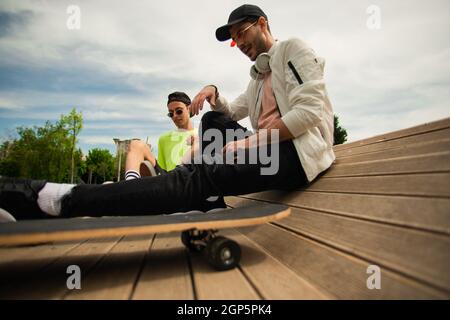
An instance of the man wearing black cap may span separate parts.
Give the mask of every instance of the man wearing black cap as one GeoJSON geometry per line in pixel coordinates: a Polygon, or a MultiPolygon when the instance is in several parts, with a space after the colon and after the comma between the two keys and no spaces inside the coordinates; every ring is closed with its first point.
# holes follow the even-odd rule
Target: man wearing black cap
{"type": "Polygon", "coordinates": [[[334,124],[333,113],[323,78],[324,60],[316,56],[313,50],[299,39],[293,38],[286,41],[277,42],[271,34],[267,16],[260,8],[254,5],[245,4],[232,11],[228,19],[228,23],[216,30],[216,38],[220,41],[232,40],[232,46],[236,45],[254,64],[250,70],[251,79],[246,91],[230,103],[220,95],[216,86],[206,86],[192,101],[191,112],[198,114],[205,100],[209,102],[213,111],[206,113],[202,120],[202,127],[208,128],[217,127],[223,128],[223,123],[229,124],[249,116],[255,135],[235,142],[229,142],[225,148],[228,152],[238,149],[247,149],[261,144],[259,134],[260,129],[279,130],[280,154],[286,155],[281,147],[292,150],[297,155],[288,162],[288,166],[297,166],[299,161],[308,181],[298,181],[302,184],[312,181],[322,172],[330,167],[335,158],[332,148],[334,124]]]}
{"type": "MultiPolygon", "coordinates": [[[[81,216],[162,214],[199,209],[211,208],[206,199],[212,196],[238,195],[272,189],[294,189],[304,186],[332,164],[335,158],[332,148],[333,140],[333,115],[323,79],[324,62],[300,39],[277,42],[271,34],[266,14],[257,6],[244,5],[231,12],[227,24],[217,29],[216,36],[219,41],[231,40],[254,63],[250,70],[251,79],[246,91],[230,103],[220,95],[217,87],[213,85],[207,86],[199,92],[191,104],[191,113],[198,114],[205,100],[209,102],[213,111],[207,112],[202,118],[200,134],[203,152],[208,148],[205,134],[210,128],[223,133],[230,129],[244,129],[236,122],[248,116],[256,133],[236,141],[223,134],[225,155],[238,153],[244,151],[245,159],[252,159],[248,155],[265,147],[277,159],[277,171],[270,174],[261,174],[268,165],[259,155],[256,161],[239,162],[234,164],[204,161],[181,165],[164,175],[103,185],[73,185],[55,184],[37,180],[0,179],[0,207],[10,212],[17,218],[24,218],[22,213],[28,213],[26,218],[56,215],[67,217],[81,216]],[[272,139],[264,139],[268,130],[272,139]]],[[[210,159],[208,152],[201,154],[206,159],[210,159]]]]}

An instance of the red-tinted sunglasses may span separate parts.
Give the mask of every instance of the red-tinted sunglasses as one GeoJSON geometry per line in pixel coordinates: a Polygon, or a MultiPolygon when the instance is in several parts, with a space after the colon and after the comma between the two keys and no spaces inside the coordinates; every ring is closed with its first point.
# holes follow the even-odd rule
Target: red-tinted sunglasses
{"type": "MultiPolygon", "coordinates": [[[[244,33],[257,23],[259,21],[254,21],[256,22],[252,23],[245,28],[237,32],[236,37],[236,39],[240,39],[244,34],[244,33]]],[[[236,41],[232,38],[232,40],[230,44],[231,47],[234,47],[236,45],[236,41]]]]}

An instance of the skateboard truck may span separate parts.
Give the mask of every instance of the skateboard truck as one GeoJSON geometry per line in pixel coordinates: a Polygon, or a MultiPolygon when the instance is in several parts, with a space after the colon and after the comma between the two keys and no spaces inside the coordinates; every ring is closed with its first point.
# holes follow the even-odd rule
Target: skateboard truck
{"type": "Polygon", "coordinates": [[[190,229],[192,230],[183,231],[181,235],[181,241],[190,251],[199,252],[203,251],[209,264],[217,270],[230,270],[237,266],[240,260],[241,254],[241,249],[238,243],[225,237],[216,235],[217,230],[206,230],[190,229]]]}

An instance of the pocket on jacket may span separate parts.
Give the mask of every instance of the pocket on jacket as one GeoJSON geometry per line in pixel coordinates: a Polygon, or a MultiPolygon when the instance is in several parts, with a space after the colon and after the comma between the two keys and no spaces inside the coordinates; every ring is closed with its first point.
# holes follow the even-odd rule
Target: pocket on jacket
{"type": "Polygon", "coordinates": [[[315,80],[321,80],[323,77],[323,61],[318,58],[312,51],[308,51],[293,59],[288,61],[288,67],[292,80],[294,80],[300,85],[308,81],[315,80]]]}
{"type": "Polygon", "coordinates": [[[327,148],[327,144],[320,134],[320,130],[316,127],[314,127],[308,132],[309,136],[310,151],[309,155],[312,157],[317,159],[322,157],[323,153],[327,148]]]}

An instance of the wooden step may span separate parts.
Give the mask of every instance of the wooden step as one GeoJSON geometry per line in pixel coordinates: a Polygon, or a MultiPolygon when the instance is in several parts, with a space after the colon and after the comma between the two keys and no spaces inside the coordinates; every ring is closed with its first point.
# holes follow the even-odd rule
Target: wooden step
{"type": "Polygon", "coordinates": [[[226,197],[226,203],[235,206],[239,206],[239,203],[244,204],[241,198],[280,203],[304,209],[315,210],[338,215],[357,218],[372,221],[439,233],[450,234],[450,199],[446,198],[412,197],[357,194],[333,193],[314,192],[307,190],[290,192],[272,191],[251,194],[240,197],[226,197]]]}
{"type": "Polygon", "coordinates": [[[440,120],[427,123],[421,125],[399,130],[388,133],[375,136],[369,138],[335,146],[335,150],[339,151],[360,146],[383,142],[384,143],[389,140],[392,140],[404,137],[412,136],[444,129],[446,128],[450,128],[450,118],[446,118],[440,120]]]}
{"type": "Polygon", "coordinates": [[[423,143],[444,140],[450,138],[450,128],[446,128],[440,130],[423,133],[421,134],[408,136],[386,141],[383,141],[379,143],[368,144],[368,145],[355,146],[341,150],[334,148],[335,152],[337,158],[349,156],[353,156],[363,154],[379,151],[383,151],[400,147],[412,144],[423,143]]]}
{"type": "Polygon", "coordinates": [[[446,292],[430,287],[410,278],[393,272],[386,267],[381,266],[381,290],[370,290],[367,286],[367,268],[375,262],[356,257],[309,238],[273,225],[262,225],[262,226],[240,229],[242,233],[267,251],[275,258],[286,265],[304,279],[339,299],[449,299],[450,295],[446,292]]]}

